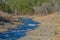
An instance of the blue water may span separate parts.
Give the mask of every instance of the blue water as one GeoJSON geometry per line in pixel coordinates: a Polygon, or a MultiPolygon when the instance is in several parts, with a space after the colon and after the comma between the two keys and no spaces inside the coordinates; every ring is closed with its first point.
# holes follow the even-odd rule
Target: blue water
{"type": "Polygon", "coordinates": [[[22,37],[26,36],[26,32],[29,32],[27,31],[32,30],[38,27],[38,23],[39,25],[40,23],[32,20],[32,18],[19,18],[19,20],[21,20],[23,24],[18,25],[16,28],[11,28],[7,31],[2,33],[0,33],[0,39],[5,40],[16,40],[22,37]]]}

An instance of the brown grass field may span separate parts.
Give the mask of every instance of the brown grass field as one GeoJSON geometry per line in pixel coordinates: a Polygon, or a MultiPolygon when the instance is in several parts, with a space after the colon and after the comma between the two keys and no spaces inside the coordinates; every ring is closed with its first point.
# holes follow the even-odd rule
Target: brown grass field
{"type": "Polygon", "coordinates": [[[34,30],[32,30],[28,32],[27,31],[27,36],[26,36],[22,38],[19,39],[22,40],[60,40],[60,12],[56,12],[50,15],[48,15],[41,17],[37,15],[33,16],[31,16],[33,19],[41,23],[39,27],[34,30]],[[49,33],[50,33],[50,34],[49,35],[49,33]]]}

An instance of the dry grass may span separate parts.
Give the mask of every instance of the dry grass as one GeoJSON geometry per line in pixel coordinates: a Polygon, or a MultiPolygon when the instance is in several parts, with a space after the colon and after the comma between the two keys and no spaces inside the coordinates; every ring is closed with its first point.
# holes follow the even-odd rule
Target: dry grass
{"type": "Polygon", "coordinates": [[[18,19],[16,18],[14,18],[16,17],[10,14],[6,13],[5,13],[1,11],[0,12],[0,17],[2,17],[10,21],[15,22],[13,21],[18,21],[18,19]]]}
{"type": "MultiPolygon", "coordinates": [[[[37,15],[31,16],[32,18],[34,18],[35,21],[37,21],[41,23],[40,26],[34,30],[27,32],[27,36],[26,36],[20,39],[20,40],[42,40],[40,39],[41,38],[41,34],[40,34],[41,32],[40,31],[41,30],[41,27],[44,27],[43,29],[45,28],[48,27],[47,31],[43,33],[46,33],[46,32],[51,32],[52,30],[53,34],[51,34],[51,38],[49,38],[47,37],[48,39],[47,40],[60,40],[60,12],[55,12],[54,14],[48,15],[47,16],[43,16],[42,17],[38,15],[38,16],[37,15]]],[[[30,16],[29,16],[30,17],[30,16]]],[[[45,39],[44,39],[45,40],[45,39]]]]}

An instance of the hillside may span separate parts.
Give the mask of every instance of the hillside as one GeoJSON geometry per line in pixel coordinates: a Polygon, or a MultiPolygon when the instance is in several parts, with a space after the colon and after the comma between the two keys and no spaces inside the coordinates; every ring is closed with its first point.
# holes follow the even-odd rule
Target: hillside
{"type": "MultiPolygon", "coordinates": [[[[17,21],[19,20],[16,18],[14,18],[16,17],[10,14],[5,13],[1,11],[0,12],[0,17],[1,18],[1,17],[6,19],[8,22],[8,20],[12,22],[17,21]]],[[[4,19],[0,19],[0,21],[2,20],[3,22],[3,20],[4,19]]]]}
{"type": "Polygon", "coordinates": [[[39,27],[34,30],[27,32],[27,36],[26,36],[22,38],[19,39],[22,40],[60,40],[60,12],[56,12],[53,14],[41,17],[39,16],[33,16],[33,18],[37,21],[41,23],[39,27]]]}

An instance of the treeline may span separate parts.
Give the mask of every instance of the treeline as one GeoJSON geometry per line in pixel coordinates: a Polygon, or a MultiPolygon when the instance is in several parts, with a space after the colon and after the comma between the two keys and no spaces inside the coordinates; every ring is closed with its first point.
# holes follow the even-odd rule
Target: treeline
{"type": "Polygon", "coordinates": [[[1,1],[0,4],[0,10],[4,12],[11,13],[13,12],[11,8],[9,7],[11,6],[1,1]]]}
{"type": "Polygon", "coordinates": [[[33,13],[38,14],[36,13],[41,14],[45,14],[52,13],[52,12],[60,10],[59,8],[60,6],[59,4],[60,2],[59,0],[2,0],[2,2],[0,4],[0,10],[4,11],[5,12],[11,13],[15,12],[14,15],[16,12],[16,15],[20,15],[18,14],[23,15],[29,14],[30,16],[30,14],[33,15],[35,14],[33,13]],[[3,7],[3,8],[2,9],[2,7],[3,7]]]}

